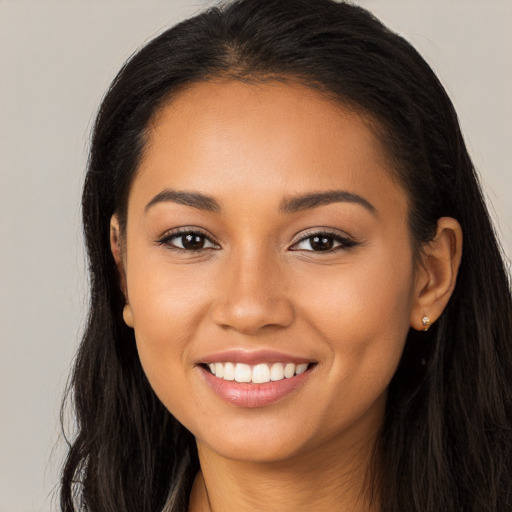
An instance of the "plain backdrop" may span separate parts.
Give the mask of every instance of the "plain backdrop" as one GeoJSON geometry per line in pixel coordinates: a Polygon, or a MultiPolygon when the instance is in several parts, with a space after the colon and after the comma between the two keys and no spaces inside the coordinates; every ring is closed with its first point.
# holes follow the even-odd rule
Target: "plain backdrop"
{"type": "MultiPolygon", "coordinates": [[[[59,405],[86,314],[87,292],[86,266],[82,249],[79,201],[93,116],[108,85],[126,58],[142,43],[184,17],[199,11],[207,3],[197,0],[0,0],[0,512],[29,512],[58,510],[54,495],[65,445],[60,437],[59,405]]],[[[512,256],[512,29],[512,0],[363,0],[359,2],[414,44],[436,71],[455,103],[469,148],[481,178],[506,254],[512,256]]]]}

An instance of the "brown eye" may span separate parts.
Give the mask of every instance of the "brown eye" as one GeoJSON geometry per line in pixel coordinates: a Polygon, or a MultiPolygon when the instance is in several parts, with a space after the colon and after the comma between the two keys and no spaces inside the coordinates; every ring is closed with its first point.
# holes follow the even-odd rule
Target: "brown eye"
{"type": "Polygon", "coordinates": [[[301,250],[317,252],[326,252],[339,250],[349,248],[358,245],[354,241],[340,235],[332,233],[320,232],[307,236],[303,238],[293,246],[292,250],[301,250]]]}
{"type": "Polygon", "coordinates": [[[182,247],[187,250],[196,250],[204,248],[205,242],[205,236],[201,235],[191,233],[191,234],[182,235],[177,238],[181,238],[182,242],[182,247]]]}
{"type": "Polygon", "coordinates": [[[315,251],[321,251],[328,250],[332,249],[334,245],[334,241],[333,237],[323,236],[314,236],[310,238],[310,244],[311,248],[315,251]]]}
{"type": "Polygon", "coordinates": [[[188,231],[184,231],[180,232],[170,233],[158,242],[161,245],[165,245],[172,249],[184,251],[199,251],[205,249],[215,249],[219,248],[218,245],[214,244],[206,235],[200,232],[188,231]]]}

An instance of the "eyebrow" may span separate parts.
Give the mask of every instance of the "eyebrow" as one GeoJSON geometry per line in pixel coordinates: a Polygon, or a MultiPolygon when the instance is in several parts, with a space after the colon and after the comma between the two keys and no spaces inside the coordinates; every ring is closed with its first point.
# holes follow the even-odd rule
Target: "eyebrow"
{"type": "MultiPolygon", "coordinates": [[[[290,214],[334,203],[341,202],[358,204],[366,209],[373,214],[377,214],[377,210],[372,204],[362,197],[356,194],[347,191],[339,190],[311,193],[302,195],[286,198],[280,203],[279,212],[286,214],[290,214]]],[[[154,197],[145,207],[146,212],[156,204],[166,202],[171,202],[195,208],[199,210],[214,213],[221,213],[221,204],[212,197],[196,192],[179,191],[170,189],[165,189],[154,197]]]]}
{"type": "Polygon", "coordinates": [[[169,189],[165,189],[154,197],[145,207],[145,213],[153,206],[159,203],[166,202],[172,202],[192,207],[204,211],[215,213],[219,213],[221,210],[220,204],[213,198],[200,193],[173,190],[169,189]]]}
{"type": "Polygon", "coordinates": [[[354,203],[362,206],[373,214],[377,214],[377,210],[372,204],[362,197],[356,194],[346,191],[338,190],[324,192],[312,193],[289,198],[283,200],[280,206],[280,212],[289,214],[338,202],[354,203]]]}

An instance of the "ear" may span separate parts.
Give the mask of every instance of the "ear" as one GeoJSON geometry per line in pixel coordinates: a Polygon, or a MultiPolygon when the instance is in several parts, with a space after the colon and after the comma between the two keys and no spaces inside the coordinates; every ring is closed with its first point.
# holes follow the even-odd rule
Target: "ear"
{"type": "Polygon", "coordinates": [[[120,285],[122,291],[126,301],[123,311],[123,318],[125,322],[129,327],[133,327],[133,316],[131,308],[128,301],[125,266],[123,261],[124,255],[122,244],[119,221],[117,215],[115,214],[111,217],[110,228],[110,243],[111,251],[117,267],[120,285]]]}
{"type": "Polygon", "coordinates": [[[462,230],[459,224],[454,218],[444,217],[438,220],[436,235],[432,241],[422,247],[421,260],[417,267],[416,274],[414,303],[411,312],[410,325],[417,330],[427,330],[440,316],[447,304],[454,290],[462,253],[462,230]]]}

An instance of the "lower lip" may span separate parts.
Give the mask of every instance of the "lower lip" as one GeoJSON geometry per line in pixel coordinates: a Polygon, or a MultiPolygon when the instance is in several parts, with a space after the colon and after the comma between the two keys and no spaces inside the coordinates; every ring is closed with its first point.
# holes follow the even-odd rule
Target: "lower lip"
{"type": "Polygon", "coordinates": [[[293,377],[261,384],[245,383],[239,383],[235,381],[229,381],[216,377],[204,368],[198,367],[210,388],[223,400],[228,403],[239,407],[252,408],[262,407],[276,402],[290,394],[302,385],[309,377],[312,369],[310,368],[301,374],[293,377]]]}

